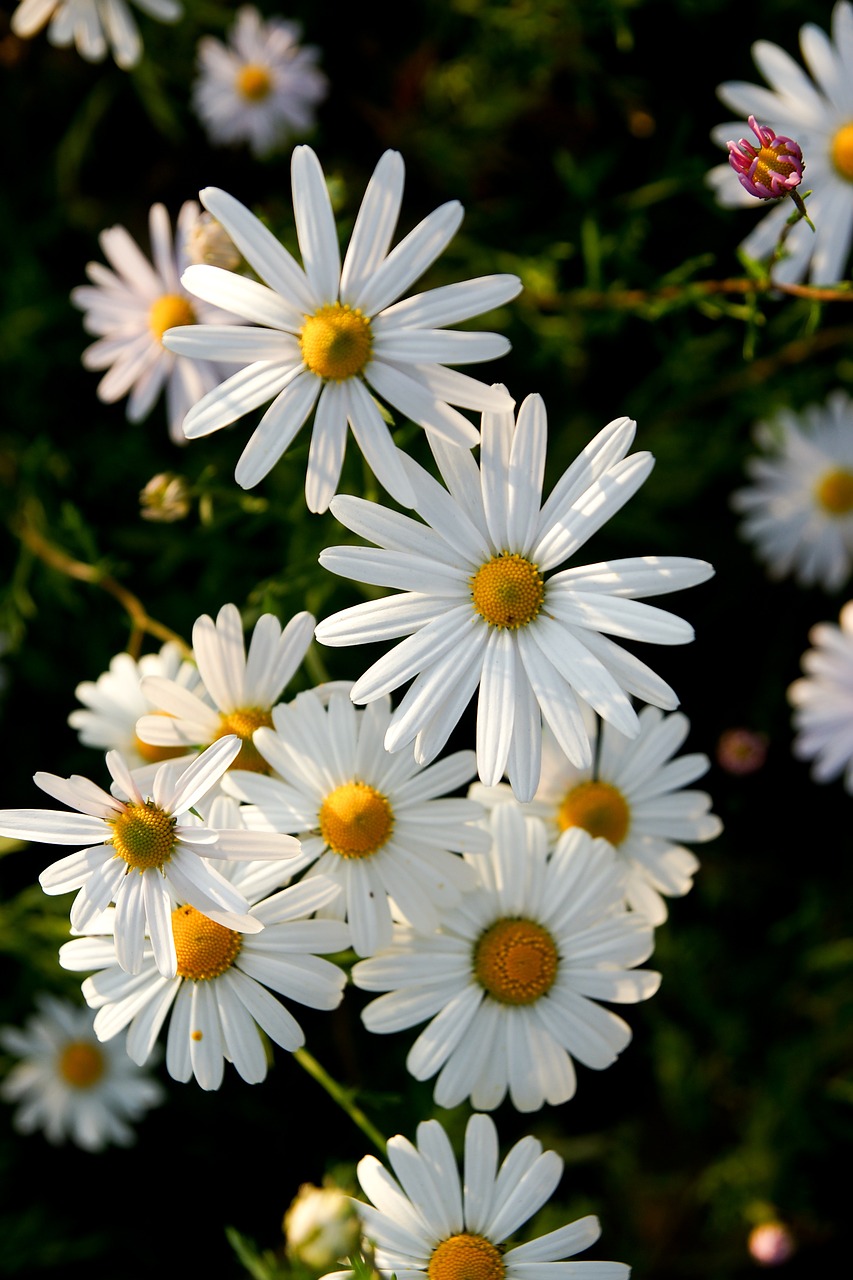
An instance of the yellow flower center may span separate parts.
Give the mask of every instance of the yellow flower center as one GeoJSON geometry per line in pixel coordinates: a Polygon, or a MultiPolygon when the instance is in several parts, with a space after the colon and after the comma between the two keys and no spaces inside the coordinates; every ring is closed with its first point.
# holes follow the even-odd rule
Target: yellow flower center
{"type": "Polygon", "coordinates": [[[230,768],[269,774],[270,766],[254,745],[252,735],[258,727],[272,727],[272,719],[270,711],[259,708],[245,708],[221,716],[217,739],[229,735],[235,735],[242,740],[241,749],[230,768]]]}
{"type": "Polygon", "coordinates": [[[184,905],[173,910],[171,918],[172,931],[177,955],[177,974],[182,978],[195,981],[215,979],[228,970],[237,958],[242,946],[242,939],[240,934],[209,919],[191,905],[184,905]]]}
{"type": "Polygon", "coordinates": [[[589,780],[578,784],[566,794],[559,809],[557,821],[562,832],[572,827],[581,827],[594,837],[604,837],[614,846],[621,844],[628,832],[630,824],[630,809],[621,792],[614,785],[604,782],[589,780]]]}
{"type": "Polygon", "coordinates": [[[370,785],[357,781],[341,785],[324,798],[319,813],[320,830],[329,847],[344,858],[370,857],[385,845],[393,830],[393,812],[387,799],[370,785]]]}
{"type": "Polygon", "coordinates": [[[853,121],[841,127],[834,136],[831,148],[831,155],[833,163],[837,171],[844,179],[853,182],[853,121]]]}
{"type": "Polygon", "coordinates": [[[238,93],[250,102],[259,102],[267,98],[272,89],[272,78],[267,68],[254,64],[246,64],[239,71],[236,77],[235,85],[238,93]]]}
{"type": "Polygon", "coordinates": [[[442,1241],[433,1251],[427,1267],[427,1280],[502,1280],[507,1271],[499,1248],[480,1235],[461,1233],[442,1241]]]}
{"type": "Polygon", "coordinates": [[[113,830],[112,842],[118,855],[131,867],[142,872],[152,869],[161,869],[170,859],[176,845],[174,831],[176,819],[150,800],[141,804],[127,803],[124,812],[112,822],[113,830]]]}
{"type": "Polygon", "coordinates": [[[158,342],[162,342],[163,334],[172,327],[196,324],[196,317],[193,308],[186,297],[177,295],[162,295],[149,307],[148,320],[150,332],[158,342]]]}
{"type": "Polygon", "coordinates": [[[502,553],[482,565],[471,579],[472,598],[475,610],[491,625],[514,630],[527,625],[538,615],[543,604],[545,592],[544,583],[536,565],[517,553],[502,553]]]}
{"type": "Polygon", "coordinates": [[[84,1040],[70,1042],[62,1049],[57,1062],[57,1069],[60,1076],[65,1083],[76,1089],[87,1089],[93,1086],[104,1074],[106,1063],[103,1051],[94,1043],[84,1040]]]}
{"type": "Polygon", "coordinates": [[[358,309],[353,310],[347,305],[336,302],[322,307],[312,316],[308,316],[300,334],[300,343],[305,366],[318,377],[326,380],[341,381],[360,374],[370,359],[372,347],[372,333],[369,319],[358,309]]]}
{"type": "MultiPolygon", "coordinates": [[[[148,763],[157,763],[189,754],[191,748],[184,746],[171,747],[143,742],[138,736],[134,736],[134,745],[139,755],[148,763]]],[[[167,715],[170,713],[158,711],[150,714],[167,715]]]]}
{"type": "Polygon", "coordinates": [[[853,472],[839,467],[824,474],[816,486],[815,497],[818,504],[826,513],[832,516],[847,515],[853,508],[853,472]]]}
{"type": "Polygon", "coordinates": [[[530,920],[518,919],[501,919],[490,926],[480,937],[474,949],[474,973],[483,988],[497,1001],[511,1005],[527,1005],[535,1002],[551,988],[558,970],[559,956],[554,940],[544,927],[530,920]]]}

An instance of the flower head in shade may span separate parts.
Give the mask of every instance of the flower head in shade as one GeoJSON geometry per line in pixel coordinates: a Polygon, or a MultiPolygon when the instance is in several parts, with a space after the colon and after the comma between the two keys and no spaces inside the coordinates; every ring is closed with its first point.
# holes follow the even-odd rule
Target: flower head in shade
{"type": "MultiPolygon", "coordinates": [[[[80,56],[91,62],[101,62],[110,51],[119,68],[130,69],[138,63],[142,55],[142,41],[128,0],[21,0],[11,19],[11,29],[20,38],[30,38],[48,24],[47,39],[55,46],[63,48],[74,44],[80,56]]],[[[183,6],[175,0],[130,0],[134,5],[148,15],[164,23],[174,23],[183,15],[183,6]]]]}
{"type": "Polygon", "coordinates": [[[135,1142],[134,1124],[142,1119],[145,1112],[165,1099],[164,1089],[128,1057],[122,1036],[106,1047],[99,1042],[93,1030],[93,1014],[89,1009],[45,993],[37,998],[37,1009],[22,1027],[0,1026],[0,1048],[18,1059],[0,1084],[0,1097],[16,1106],[12,1124],[24,1135],[41,1130],[48,1141],[57,1145],[69,1142],[87,1151],[99,1151],[109,1145],[130,1146],[135,1142]]]}
{"type": "Polygon", "coordinates": [[[82,353],[85,368],[105,372],[96,390],[100,401],[111,404],[128,396],[126,413],[129,421],[137,424],[148,416],[165,388],[169,434],[174,443],[185,444],[181,423],[190,406],[219,382],[223,372],[214,362],[191,360],[175,355],[163,345],[163,332],[174,325],[237,321],[235,317],[192,297],[181,283],[181,274],[189,259],[183,242],[199,211],[195,202],[187,201],[179,211],[174,245],[166,206],[156,202],[149,211],[149,230],[152,260],[148,259],[124,227],[115,225],[103,231],[98,239],[109,266],[93,261],[85,267],[90,283],[72,289],[71,302],[84,313],[83,327],[98,338],[82,353]]]}
{"type": "Polygon", "coordinates": [[[239,7],[225,43],[210,35],[203,36],[198,43],[198,75],[192,87],[192,104],[212,143],[230,145],[247,143],[255,156],[262,158],[279,149],[296,135],[304,135],[315,126],[315,109],[327,94],[328,81],[317,65],[320,53],[317,47],[301,44],[301,24],[274,16],[265,20],[253,5],[239,7]]]}
{"type": "MultiPolygon", "coordinates": [[[[593,1245],[600,1235],[600,1221],[592,1214],[516,1246],[510,1238],[545,1205],[557,1188],[563,1173],[563,1159],[554,1151],[544,1151],[539,1140],[530,1135],[516,1142],[499,1166],[498,1132],[490,1116],[474,1113],[466,1123],[462,1177],[447,1132],[437,1119],[419,1123],[414,1144],[400,1134],[389,1139],[387,1153],[393,1176],[375,1156],[367,1155],[358,1163],[358,1179],[369,1203],[355,1202],[367,1238],[376,1243],[376,1263],[383,1277],[393,1274],[400,1280],[451,1280],[455,1277],[477,1277],[483,1280],[544,1280],[571,1275],[574,1280],[629,1280],[630,1266],[615,1262],[593,1261],[563,1262],[593,1245]]],[[[332,1273],[323,1280],[341,1277],[349,1273],[332,1273]]]]}
{"type": "MultiPolygon", "coordinates": [[[[594,762],[582,770],[571,764],[546,726],[543,740],[541,781],[535,797],[523,810],[546,821],[553,838],[570,828],[582,828],[594,837],[606,839],[616,850],[624,866],[626,902],[656,926],[667,920],[666,897],[685,895],[690,889],[699,861],[681,841],[702,842],[716,838],[723,828],[720,819],[710,812],[711,798],[705,792],[683,789],[707,771],[711,762],[703,753],[692,753],[673,758],[689,734],[689,719],[678,711],[665,716],[659,709],[647,705],[639,713],[640,730],[636,738],[630,740],[608,723],[598,725],[596,717],[588,717],[594,762]]],[[[506,783],[489,789],[475,783],[468,794],[489,808],[513,798],[506,783]]]]}
{"type": "Polygon", "coordinates": [[[201,684],[192,690],[175,678],[153,674],[142,679],[141,691],[159,711],[141,716],[135,727],[141,741],[156,749],[194,753],[227,734],[235,734],[242,745],[233,768],[266,770],[267,765],[252,743],[255,729],[272,724],[271,711],[302,661],[312,638],[315,619],[305,611],[294,616],[284,628],[273,614],[263,614],[255,625],[247,653],[241,616],[237,606],[230,602],[221,607],[215,619],[208,615],[199,616],[193,627],[193,653],[201,684]]]}
{"type": "Polygon", "coordinates": [[[436,929],[446,909],[459,903],[462,893],[475,883],[475,874],[457,851],[486,851],[491,843],[479,823],[484,811],[475,802],[445,794],[469,782],[475,771],[474,752],[460,751],[424,769],[415,762],[411,750],[392,756],[382,746],[391,715],[390,699],[381,699],[362,711],[354,707],[346,691],[332,692],[326,708],[315,691],[307,691],[273,710],[273,728],[260,728],[254,735],[254,747],[269,764],[272,776],[234,772],[222,783],[226,792],[244,802],[243,821],[252,828],[298,834],[302,853],[292,864],[294,875],[305,867],[334,881],[338,894],[325,911],[349,922],[354,950],[368,956],[391,941],[393,918],[406,920],[426,932],[436,929]]]}
{"type": "Polygon", "coordinates": [[[379,161],[367,187],[342,264],[331,200],[318,158],[303,144],[291,156],[293,207],[302,262],[301,267],[258,218],[226,192],[210,187],[200,193],[201,202],[223,225],[261,282],[199,264],[184,272],[184,283],[192,295],[236,313],[249,323],[243,326],[181,326],[165,337],[168,348],[183,355],[246,366],[201,398],[184,420],[184,434],[191,439],[210,434],[271,401],[236,465],[235,480],[251,489],[270,471],[313,412],[314,419],[306,480],[306,500],[311,511],[325,511],[340,479],[348,424],[377,479],[401,504],[410,506],[413,494],[378,401],[384,401],[431,433],[468,448],[478,443],[476,428],[455,406],[477,410],[511,406],[509,396],[445,365],[493,360],[508,351],[508,341],[499,334],[445,329],[508,301],[521,290],[521,281],[515,275],[496,275],[443,286],[397,301],[443,252],[462,222],[463,210],[456,200],[440,206],[391,249],[402,200],[404,168],[400,153],[388,150],[379,161]]]}
{"type": "Polygon", "coordinates": [[[754,116],[750,116],[748,122],[759,142],[758,148],[746,139],[728,142],[729,161],[744,189],[758,199],[774,199],[787,195],[801,183],[804,167],[802,152],[798,144],[790,138],[779,136],[770,129],[757,123],[754,116]]]}
{"type": "Polygon", "coordinates": [[[79,890],[71,908],[71,928],[84,932],[112,902],[116,906],[115,941],[117,962],[128,974],[138,973],[143,963],[144,934],[147,927],[157,967],[165,977],[174,977],[177,962],[170,921],[173,900],[191,903],[231,930],[254,931],[262,926],[248,914],[247,901],[209,860],[282,859],[298,852],[298,842],[285,835],[240,830],[218,830],[203,825],[193,812],[237,756],[241,743],[233,734],[216,742],[182,771],[171,761],[158,766],[150,796],[144,795],[119,752],[108,752],[105,759],[118,795],[112,795],[84,777],[74,775],[67,779],[44,773],[34,775],[37,786],[76,812],[49,810],[0,810],[0,833],[12,838],[79,847],[77,851],[48,866],[38,878],[44,892],[54,895],[79,890]]]}
{"type": "Polygon", "coordinates": [[[196,666],[184,656],[179,645],[169,640],[158,652],[144,655],[137,659],[125,652],[113,656],[107,670],[94,681],[84,681],[76,686],[75,695],[83,705],[69,713],[68,724],[78,732],[81,743],[101,751],[118,750],[132,770],[185,753],[185,747],[159,747],[143,742],[136,734],[136,723],[146,713],[154,714],[158,709],[142,692],[141,680],[155,676],[171,681],[187,691],[196,687],[200,680],[196,666]]]}
{"type": "MultiPolygon", "coordinates": [[[[265,1079],[269,1065],[264,1036],[291,1053],[304,1044],[304,1032],[288,1007],[290,1002],[325,1011],[339,1006],[347,979],[344,970],[325,956],[347,950],[350,934],[342,922],[312,918],[334,893],[334,886],[320,878],[275,892],[287,872],[281,862],[245,862],[224,868],[230,884],[248,903],[254,932],[239,932],[217,923],[186,901],[172,907],[168,918],[177,954],[177,972],[169,978],[163,978],[147,941],[139,974],[131,978],[115,963],[114,912],[105,912],[85,936],[62,945],[58,958],[64,968],[91,973],[83,984],[83,994],[95,1013],[94,1032],[106,1044],[127,1028],[127,1053],[139,1065],[148,1062],[167,1017],[166,1066],[172,1078],[184,1082],[194,1077],[204,1090],[218,1089],[223,1079],[225,1061],[232,1062],[241,1078],[252,1085],[265,1079]]],[[[211,819],[235,827],[240,820],[235,802],[220,796],[211,804],[211,819]]]]}
{"type": "Polygon", "coordinates": [[[657,972],[632,968],[652,954],[654,930],[645,918],[625,908],[624,865],[610,845],[578,828],[565,832],[549,854],[546,826],[536,818],[526,818],[518,805],[503,804],[491,813],[492,849],[488,855],[466,855],[479,872],[479,883],[456,908],[445,912],[438,930],[428,935],[397,926],[391,947],[353,966],[352,981],[361,989],[386,993],[366,1005],[361,1016],[368,1030],[386,1034],[427,1021],[407,1056],[407,1068],[418,1081],[437,1075],[434,1096],[437,1105],[452,1108],[467,1099],[477,1110],[493,1110],[508,1094],[515,1109],[526,1112],[568,1101],[576,1091],[574,1059],[595,1070],[609,1067],[632,1038],[628,1023],[597,1002],[635,1003],[654,995],[661,979],[657,972]]]}
{"type": "Polygon", "coordinates": [[[357,1251],[361,1237],[361,1226],[352,1197],[331,1182],[326,1182],[322,1187],[303,1183],[285,1213],[283,1223],[288,1257],[318,1274],[357,1251]]]}
{"type": "Polygon", "coordinates": [[[812,627],[809,633],[811,648],[802,655],[801,664],[804,674],[790,685],[787,692],[793,710],[792,721],[795,732],[792,751],[798,759],[812,761],[811,776],[817,783],[826,783],[842,775],[846,790],[853,795],[853,600],[840,610],[839,625],[825,621],[812,627]]]}
{"type": "Polygon", "coordinates": [[[731,495],[732,508],[743,517],[739,533],[754,546],[756,554],[765,564],[768,577],[777,580],[790,576],[802,587],[819,586],[832,593],[848,581],[853,567],[853,402],[845,392],[836,389],[822,405],[811,405],[800,413],[781,407],[774,421],[759,423],[754,434],[761,452],[746,461],[746,471],[753,483],[731,495]]]}
{"type": "Polygon", "coordinates": [[[747,776],[763,768],[768,752],[768,736],[765,732],[752,729],[746,726],[733,726],[722,731],[717,741],[715,756],[717,764],[726,772],[735,776],[747,776]]]}
{"type": "Polygon", "coordinates": [[[539,783],[542,718],[549,724],[567,757],[581,769],[593,758],[581,707],[585,702],[629,737],[640,731],[629,694],[665,708],[677,706],[677,696],[663,680],[609,636],[669,645],[691,641],[694,630],[678,617],[636,599],[689,587],[710,577],[714,570],[707,562],[680,557],[635,557],[551,572],[575,553],[639,488],[654,464],[647,451],[627,456],[636,425],[625,417],[611,422],[586,447],[541,504],[548,428],[542,398],[532,394],[523,402],[516,422],[512,413],[483,415],[480,467],[468,451],[434,442],[436,459],[447,489],[410,459],[407,464],[419,521],[356,497],[340,496],[331,505],[337,520],[380,547],[339,546],[323,550],[319,560],[327,569],[358,581],[402,589],[398,594],[350,607],[320,622],[314,634],[324,644],[338,646],[407,637],[366,671],[351,689],[354,702],[370,702],[415,677],[392,717],[384,744],[392,752],[414,741],[416,760],[427,763],[441,748],[478,688],[476,749],[480,780],[494,786],[506,772],[518,800],[531,800],[539,783]]]}
{"type": "MultiPolygon", "coordinates": [[[[753,60],[770,87],[735,81],[722,83],[717,92],[722,102],[737,114],[737,119],[714,128],[712,139],[724,148],[746,118],[755,115],[773,135],[793,135],[808,160],[809,184],[812,189],[808,207],[814,230],[802,219],[791,228],[784,245],[788,255],[774,266],[774,278],[781,282],[794,282],[808,276],[817,283],[833,283],[846,276],[853,233],[853,98],[849,92],[853,77],[853,8],[847,0],[838,0],[832,11],[832,38],[811,21],[800,29],[800,47],[807,71],[782,48],[764,39],[752,45],[753,60]]],[[[751,257],[762,261],[774,250],[791,212],[784,200],[759,222],[741,244],[744,251],[751,257]]],[[[741,176],[727,162],[712,169],[707,178],[721,204],[727,206],[751,205],[757,193],[741,184],[741,176]]]]}

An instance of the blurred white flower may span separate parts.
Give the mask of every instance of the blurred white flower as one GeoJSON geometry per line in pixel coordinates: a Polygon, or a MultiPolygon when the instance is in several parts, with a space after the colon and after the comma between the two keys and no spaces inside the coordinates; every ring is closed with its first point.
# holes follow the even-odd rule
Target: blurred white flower
{"type": "MultiPolygon", "coordinates": [[[[22,0],[11,19],[11,30],[21,38],[29,38],[48,24],[47,39],[56,47],[69,47],[73,42],[82,58],[92,62],[100,62],[110,51],[118,67],[129,69],[137,64],[142,54],[142,41],[128,0],[22,0]]],[[[162,22],[174,23],[184,15],[182,5],[175,0],[129,0],[146,14],[162,22]]]]}
{"type": "Polygon", "coordinates": [[[262,158],[281,148],[295,136],[302,136],[314,127],[316,106],[326,97],[328,81],[316,64],[321,52],[316,46],[300,45],[301,25],[275,16],[265,20],[253,5],[239,7],[225,43],[208,34],[198,41],[198,75],[192,87],[192,104],[211,141],[228,145],[247,143],[255,156],[262,158]]]}

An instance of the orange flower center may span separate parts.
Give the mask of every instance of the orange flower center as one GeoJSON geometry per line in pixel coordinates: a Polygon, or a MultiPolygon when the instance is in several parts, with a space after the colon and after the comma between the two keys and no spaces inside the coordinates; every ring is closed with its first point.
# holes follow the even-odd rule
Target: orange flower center
{"type": "Polygon", "coordinates": [[[474,949],[474,973],[483,988],[497,1001],[511,1005],[533,1004],[551,988],[558,970],[559,956],[554,940],[546,929],[534,921],[519,919],[501,919],[490,926],[479,938],[474,949]]]}
{"type": "Polygon", "coordinates": [[[161,869],[170,859],[176,844],[174,832],[176,819],[150,800],[140,804],[128,802],[122,814],[112,821],[113,833],[112,842],[116,850],[116,855],[122,858],[128,866],[141,872],[152,869],[161,869]]]}
{"type": "Polygon", "coordinates": [[[171,918],[172,930],[177,957],[177,974],[182,978],[195,981],[215,979],[228,970],[237,958],[242,946],[242,939],[240,934],[209,919],[191,905],[184,905],[173,910],[171,918]]]}
{"type": "Polygon", "coordinates": [[[818,504],[826,513],[832,516],[847,515],[853,508],[853,472],[839,467],[824,474],[816,486],[815,497],[818,504]]]}
{"type": "Polygon", "coordinates": [[[502,553],[482,565],[470,580],[474,608],[487,623],[496,627],[514,630],[529,624],[540,612],[544,599],[544,582],[536,565],[519,554],[502,553]]]}
{"type": "Polygon", "coordinates": [[[329,847],[344,858],[370,857],[385,845],[393,830],[393,812],[387,799],[374,788],[363,782],[356,781],[341,785],[324,798],[319,813],[320,830],[329,847]]]}
{"type": "Polygon", "coordinates": [[[441,1242],[433,1251],[427,1267],[427,1280],[502,1280],[506,1273],[505,1265],[499,1249],[484,1237],[476,1234],[460,1233],[441,1242]]]}
{"type": "Polygon", "coordinates": [[[246,64],[238,72],[235,81],[237,92],[248,101],[253,103],[262,101],[268,97],[272,89],[272,79],[268,69],[256,64],[246,64]]]}
{"type": "Polygon", "coordinates": [[[610,783],[588,780],[578,784],[567,793],[560,806],[557,819],[559,827],[563,831],[571,827],[583,827],[592,837],[604,837],[614,846],[618,846],[626,837],[630,824],[630,809],[621,792],[610,783]]]}
{"type": "Polygon", "coordinates": [[[245,708],[226,714],[222,714],[217,739],[229,735],[235,735],[242,740],[241,750],[229,768],[269,774],[270,766],[253,743],[253,732],[260,727],[272,727],[271,711],[259,708],[245,708]]]}
{"type": "Polygon", "coordinates": [[[372,333],[369,319],[358,309],[353,310],[347,305],[336,302],[322,307],[312,316],[308,316],[299,337],[304,362],[307,368],[319,378],[334,381],[342,381],[361,373],[370,359],[372,347],[372,333]]]}
{"type": "Polygon", "coordinates": [[[76,1089],[89,1089],[103,1076],[106,1066],[105,1056],[99,1046],[89,1041],[83,1040],[68,1042],[60,1053],[57,1063],[57,1071],[65,1083],[76,1089]]]}
{"type": "Polygon", "coordinates": [[[187,298],[177,295],[162,295],[149,307],[148,320],[150,332],[157,341],[162,343],[163,334],[172,327],[196,324],[196,317],[193,308],[187,298]]]}
{"type": "Polygon", "coordinates": [[[841,127],[834,136],[831,148],[832,161],[836,170],[844,179],[853,182],[853,121],[841,127]]]}

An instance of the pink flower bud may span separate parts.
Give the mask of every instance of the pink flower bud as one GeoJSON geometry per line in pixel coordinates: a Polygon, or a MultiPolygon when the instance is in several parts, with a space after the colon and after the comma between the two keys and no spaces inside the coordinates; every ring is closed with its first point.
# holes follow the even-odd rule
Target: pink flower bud
{"type": "Polygon", "coordinates": [[[794,1240],[791,1231],[784,1223],[777,1221],[768,1221],[754,1226],[749,1235],[748,1244],[749,1253],[758,1264],[767,1267],[780,1265],[788,1260],[794,1251],[794,1240]]]}
{"type": "Polygon", "coordinates": [[[749,116],[749,124],[759,141],[759,149],[743,138],[737,143],[728,141],[729,161],[743,187],[751,194],[760,199],[774,199],[790,194],[801,181],[805,165],[800,146],[790,138],[776,135],[770,128],[758,125],[754,116],[749,116]]]}

